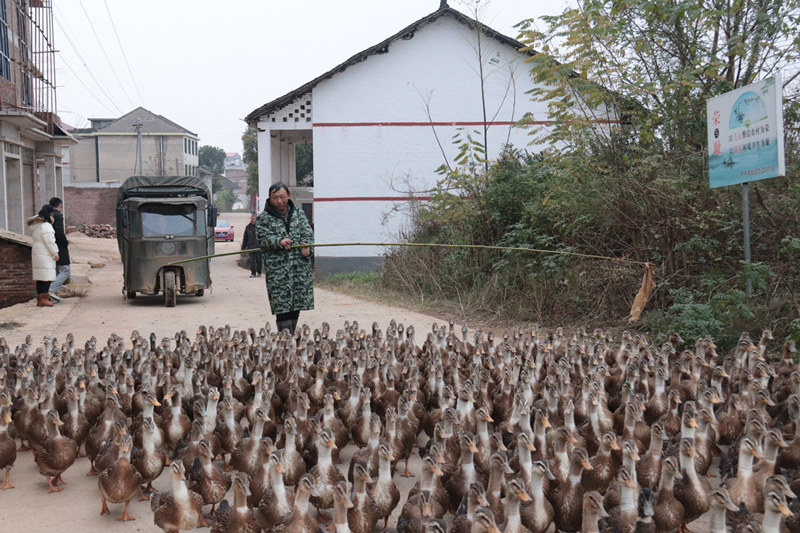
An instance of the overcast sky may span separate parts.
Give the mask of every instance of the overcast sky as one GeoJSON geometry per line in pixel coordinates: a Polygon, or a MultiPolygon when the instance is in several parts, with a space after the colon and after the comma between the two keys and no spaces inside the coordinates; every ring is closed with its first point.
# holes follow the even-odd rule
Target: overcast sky
{"type": "MultiPolygon", "coordinates": [[[[241,135],[246,126],[242,119],[254,109],[306,83],[355,54],[379,42],[440,7],[438,0],[225,0],[74,0],[52,3],[55,21],[56,73],[58,110],[63,122],[76,127],[89,127],[88,118],[117,118],[140,105],[175,122],[200,136],[200,144],[220,147],[227,152],[241,152],[241,135]]],[[[486,0],[482,21],[503,34],[517,38],[516,24],[524,19],[562,11],[567,0],[486,0]]],[[[450,6],[469,13],[472,1],[450,0],[450,6]]]]}

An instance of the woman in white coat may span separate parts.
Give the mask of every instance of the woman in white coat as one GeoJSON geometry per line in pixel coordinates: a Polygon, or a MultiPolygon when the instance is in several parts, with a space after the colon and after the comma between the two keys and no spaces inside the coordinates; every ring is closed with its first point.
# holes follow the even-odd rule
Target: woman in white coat
{"type": "Polygon", "coordinates": [[[34,243],[32,250],[32,262],[33,278],[36,282],[37,302],[37,307],[52,307],[49,297],[49,291],[50,283],[56,279],[56,262],[59,258],[54,229],[52,225],[54,220],[52,207],[47,203],[42,208],[37,216],[27,219],[27,223],[31,230],[34,243]]]}

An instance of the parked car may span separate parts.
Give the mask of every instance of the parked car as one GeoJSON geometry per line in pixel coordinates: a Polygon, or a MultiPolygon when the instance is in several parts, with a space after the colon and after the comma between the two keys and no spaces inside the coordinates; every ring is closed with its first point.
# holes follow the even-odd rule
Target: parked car
{"type": "Polygon", "coordinates": [[[214,241],[234,241],[235,237],[234,226],[231,226],[227,221],[218,219],[214,231],[214,241]]]}

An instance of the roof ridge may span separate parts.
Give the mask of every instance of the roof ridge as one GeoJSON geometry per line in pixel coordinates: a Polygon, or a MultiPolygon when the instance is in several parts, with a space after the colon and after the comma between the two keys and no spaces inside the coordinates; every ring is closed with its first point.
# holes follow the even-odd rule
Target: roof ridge
{"type": "Polygon", "coordinates": [[[310,81],[291,91],[259,107],[247,115],[244,119],[250,126],[261,117],[291,102],[312,89],[323,80],[329,78],[353,65],[365,60],[369,57],[385,50],[393,42],[415,32],[420,26],[434,21],[442,16],[447,15],[453,16],[458,22],[469,25],[474,29],[478,29],[487,36],[513,47],[522,53],[532,56],[536,55],[537,51],[529,50],[521,51],[527,46],[522,43],[495,30],[479,21],[468,16],[449,6],[446,0],[440,0],[440,5],[438,9],[410,24],[386,39],[374,45],[355,54],[343,62],[310,81]]]}

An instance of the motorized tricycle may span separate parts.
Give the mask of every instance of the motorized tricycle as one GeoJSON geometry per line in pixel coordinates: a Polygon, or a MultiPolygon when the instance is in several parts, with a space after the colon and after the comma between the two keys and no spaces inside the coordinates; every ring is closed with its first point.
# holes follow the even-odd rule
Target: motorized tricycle
{"type": "Polygon", "coordinates": [[[154,295],[163,293],[166,307],[175,307],[178,294],[203,296],[205,290],[211,286],[210,258],[176,265],[168,265],[173,261],[214,254],[214,228],[218,211],[212,204],[210,190],[200,178],[188,176],[132,176],[120,186],[116,211],[117,219],[117,239],[123,266],[123,292],[126,298],[135,298],[137,294],[154,295]]]}

